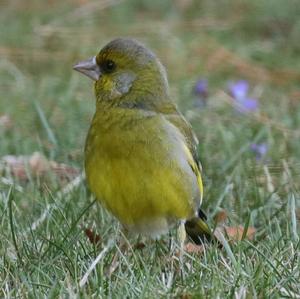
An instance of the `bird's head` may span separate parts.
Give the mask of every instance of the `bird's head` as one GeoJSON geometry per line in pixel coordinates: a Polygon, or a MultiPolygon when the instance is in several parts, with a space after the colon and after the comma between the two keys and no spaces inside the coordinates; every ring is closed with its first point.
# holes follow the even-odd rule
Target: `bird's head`
{"type": "Polygon", "coordinates": [[[161,63],[151,51],[135,40],[127,38],[118,38],[109,43],[95,56],[85,61],[80,62],[74,66],[74,69],[86,75],[95,81],[95,90],[97,101],[107,101],[119,103],[127,103],[127,105],[135,105],[139,101],[145,101],[146,98],[155,98],[167,96],[168,92],[168,84],[165,70],[161,63]]]}

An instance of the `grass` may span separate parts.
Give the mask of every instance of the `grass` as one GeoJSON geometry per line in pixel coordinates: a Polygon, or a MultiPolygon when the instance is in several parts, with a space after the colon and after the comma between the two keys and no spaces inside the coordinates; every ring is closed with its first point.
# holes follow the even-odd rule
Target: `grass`
{"type": "MultiPolygon", "coordinates": [[[[167,68],[172,94],[180,108],[192,124],[200,140],[199,150],[204,170],[205,198],[203,206],[211,219],[222,208],[228,212],[227,225],[249,225],[257,228],[254,240],[246,240],[229,244],[227,250],[221,250],[212,245],[201,255],[186,253],[181,262],[174,253],[178,248],[175,231],[158,242],[149,241],[143,250],[132,249],[124,256],[114,243],[107,250],[83,287],[78,284],[93,261],[111,240],[115,240],[121,233],[120,226],[90,195],[83,182],[69,191],[63,192],[65,184],[54,175],[47,179],[30,177],[26,182],[15,179],[13,184],[3,176],[0,183],[0,297],[7,298],[213,298],[300,298],[299,223],[300,128],[299,51],[300,24],[298,18],[300,6],[297,1],[209,1],[199,1],[191,4],[187,1],[165,1],[161,8],[161,1],[32,1],[1,2],[0,35],[0,115],[9,115],[13,123],[11,129],[0,128],[0,155],[30,155],[36,151],[43,153],[47,158],[82,169],[84,140],[94,108],[93,93],[90,81],[73,72],[71,66],[77,61],[95,54],[107,41],[117,36],[132,36],[144,42],[156,52],[167,68]],[[251,87],[250,93],[260,101],[260,112],[253,114],[237,114],[227,93],[227,83],[241,78],[249,80],[251,87]],[[195,96],[192,91],[196,81],[204,76],[209,82],[208,106],[201,108],[194,108],[195,96]],[[250,144],[266,142],[269,147],[265,163],[257,161],[249,149],[250,144]],[[85,227],[93,228],[102,238],[99,248],[90,242],[84,232],[85,227]],[[106,274],[116,251],[120,256],[120,265],[110,277],[106,274]],[[46,217],[37,222],[43,213],[46,217]]],[[[133,236],[132,245],[137,241],[133,236]]]]}

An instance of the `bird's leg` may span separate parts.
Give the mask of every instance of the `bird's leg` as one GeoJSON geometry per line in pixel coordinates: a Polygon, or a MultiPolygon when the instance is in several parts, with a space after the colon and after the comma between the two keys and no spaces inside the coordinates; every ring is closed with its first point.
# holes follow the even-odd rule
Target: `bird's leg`
{"type": "Polygon", "coordinates": [[[186,233],[185,228],[184,221],[181,221],[179,226],[177,230],[177,237],[179,241],[180,245],[179,254],[179,263],[180,269],[181,277],[182,281],[184,277],[183,268],[183,259],[184,249],[184,245],[186,238],[186,233]]]}
{"type": "Polygon", "coordinates": [[[179,257],[180,263],[182,262],[184,250],[184,245],[186,238],[186,233],[185,226],[183,221],[181,221],[179,226],[177,230],[177,237],[179,241],[180,248],[179,257]]]}
{"type": "Polygon", "coordinates": [[[179,226],[177,230],[177,236],[180,243],[180,249],[183,253],[184,246],[184,243],[186,239],[186,233],[185,226],[183,221],[181,221],[179,226]]]}

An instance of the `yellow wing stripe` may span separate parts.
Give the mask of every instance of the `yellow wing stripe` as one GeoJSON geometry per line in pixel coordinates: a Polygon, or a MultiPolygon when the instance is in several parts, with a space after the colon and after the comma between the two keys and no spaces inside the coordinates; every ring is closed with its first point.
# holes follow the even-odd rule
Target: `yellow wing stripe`
{"type": "Polygon", "coordinates": [[[189,163],[192,169],[196,176],[199,188],[201,199],[200,197],[200,202],[202,201],[203,195],[203,185],[200,171],[197,163],[194,159],[189,149],[185,143],[183,143],[183,147],[188,159],[188,163],[189,163]]]}

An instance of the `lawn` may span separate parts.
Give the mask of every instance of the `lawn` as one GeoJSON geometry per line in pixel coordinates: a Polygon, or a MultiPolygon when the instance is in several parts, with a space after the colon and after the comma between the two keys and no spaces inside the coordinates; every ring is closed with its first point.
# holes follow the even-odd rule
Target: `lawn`
{"type": "Polygon", "coordinates": [[[300,298],[300,243],[299,239],[300,195],[300,5],[298,0],[208,1],[179,0],[175,1],[66,0],[30,1],[0,1],[0,291],[0,298],[290,298],[300,298]],[[80,175],[83,168],[83,151],[85,138],[94,110],[94,95],[91,81],[72,70],[72,65],[78,61],[94,55],[109,41],[117,36],[129,36],[140,40],[155,52],[167,69],[172,96],[185,116],[191,123],[200,141],[199,152],[203,168],[204,194],[203,208],[207,213],[211,226],[226,226],[226,247],[222,249],[213,244],[206,246],[203,252],[187,252],[179,259],[179,244],[175,229],[159,240],[143,240],[144,246],[135,246],[142,240],[133,235],[128,239],[132,247],[125,253],[118,248],[118,239],[122,233],[121,226],[93,198],[80,175]],[[93,262],[101,252],[101,258],[83,285],[82,280],[93,262]],[[230,232],[240,225],[243,237],[230,232]]]}

